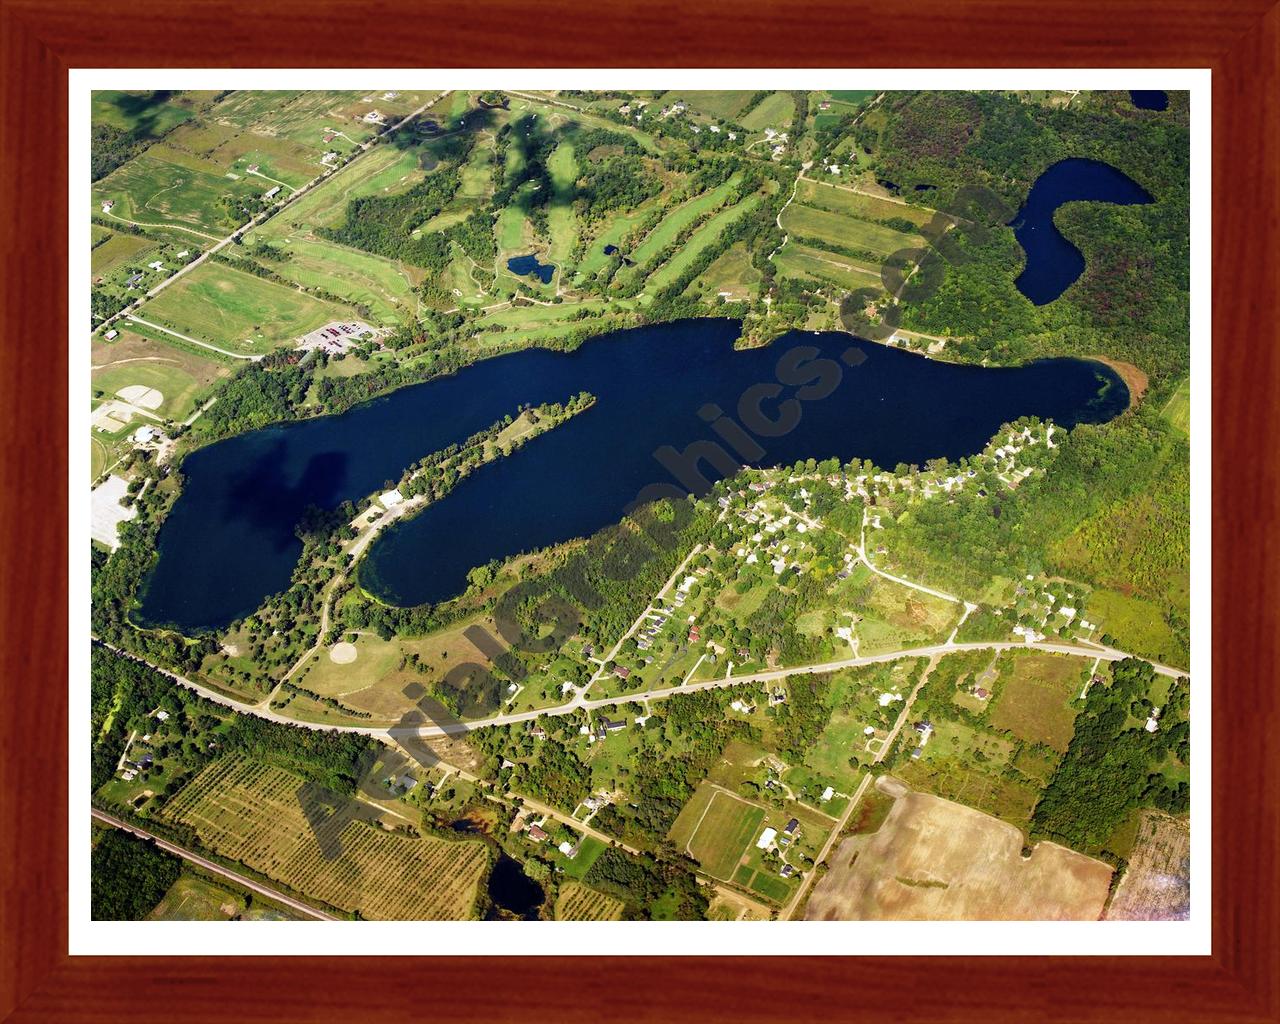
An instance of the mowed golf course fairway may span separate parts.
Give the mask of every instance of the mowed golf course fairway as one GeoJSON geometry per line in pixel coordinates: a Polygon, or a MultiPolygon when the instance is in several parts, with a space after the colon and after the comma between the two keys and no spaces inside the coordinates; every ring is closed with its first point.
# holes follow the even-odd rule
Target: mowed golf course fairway
{"type": "Polygon", "coordinates": [[[351,317],[353,313],[348,309],[210,260],[163,291],[145,307],[139,316],[233,352],[262,355],[280,344],[299,337],[329,321],[351,317]]]}
{"type": "Polygon", "coordinates": [[[670,838],[699,862],[707,873],[727,880],[731,877],[748,845],[756,836],[764,817],[764,809],[717,788],[704,783],[685,806],[671,829],[670,838]]]}
{"type": "Polygon", "coordinates": [[[830,858],[830,870],[815,887],[804,916],[808,920],[1098,920],[1106,903],[1112,874],[1111,865],[1049,842],[1038,842],[1029,858],[1022,857],[1024,838],[1020,829],[968,807],[927,794],[907,792],[898,797],[887,819],[873,835],[847,838],[830,858]]]}

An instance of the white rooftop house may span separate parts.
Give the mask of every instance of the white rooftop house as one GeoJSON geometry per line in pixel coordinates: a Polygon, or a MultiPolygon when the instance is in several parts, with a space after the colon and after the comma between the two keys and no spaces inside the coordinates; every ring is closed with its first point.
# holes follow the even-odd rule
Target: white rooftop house
{"type": "Polygon", "coordinates": [[[831,800],[834,795],[834,790],[832,786],[827,786],[821,795],[820,799],[823,803],[831,800]]]}
{"type": "Polygon", "coordinates": [[[1154,733],[1158,730],[1159,726],[1158,722],[1161,709],[1157,707],[1152,707],[1150,714],[1144,726],[1145,730],[1150,733],[1154,733]]]}
{"type": "Polygon", "coordinates": [[[761,835],[756,842],[756,848],[761,850],[768,849],[773,843],[777,835],[777,829],[770,827],[764,829],[761,835]]]}
{"type": "Polygon", "coordinates": [[[379,501],[386,509],[390,509],[403,502],[403,496],[398,489],[393,489],[380,494],[379,501]]]}

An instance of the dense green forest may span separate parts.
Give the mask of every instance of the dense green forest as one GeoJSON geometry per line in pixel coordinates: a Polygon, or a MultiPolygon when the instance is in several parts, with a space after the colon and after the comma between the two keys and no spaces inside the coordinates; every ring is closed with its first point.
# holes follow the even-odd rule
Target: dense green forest
{"type": "Polygon", "coordinates": [[[180,859],[159,849],[152,843],[122,830],[111,828],[98,836],[91,853],[91,915],[93,920],[120,921],[140,920],[153,910],[181,874],[182,864],[180,859]]]}
{"type": "Polygon", "coordinates": [[[935,242],[934,263],[903,293],[904,326],[965,339],[951,350],[964,359],[1012,362],[1056,353],[1102,353],[1140,365],[1158,388],[1186,374],[1189,357],[1189,121],[1185,107],[1156,118],[1137,110],[1067,109],[1023,102],[1004,93],[896,93],[887,104],[888,122],[874,142],[877,174],[912,199],[917,185],[934,185],[926,200],[967,219],[935,242]],[[1128,208],[1102,203],[1070,203],[1057,214],[1058,228],[1084,253],[1087,271],[1059,300],[1037,308],[1013,286],[1025,259],[1009,225],[1037,177],[1048,167],[1068,157],[1092,158],[1111,164],[1138,182],[1155,198],[1152,204],[1128,208]],[[964,197],[976,186],[989,190],[995,202],[976,204],[964,197]]]}
{"type": "Polygon", "coordinates": [[[1185,717],[1190,697],[1188,686],[1175,683],[1161,715],[1161,729],[1151,734],[1141,727],[1149,711],[1155,674],[1150,663],[1132,658],[1114,664],[1111,684],[1091,687],[1084,707],[1076,719],[1074,737],[1035,809],[1031,830],[1033,837],[1047,837],[1088,853],[1105,852],[1110,837],[1131,812],[1140,807],[1153,806],[1178,815],[1189,809],[1189,786],[1184,782],[1172,784],[1159,769],[1170,756],[1186,767],[1190,762],[1190,727],[1185,717]]]}

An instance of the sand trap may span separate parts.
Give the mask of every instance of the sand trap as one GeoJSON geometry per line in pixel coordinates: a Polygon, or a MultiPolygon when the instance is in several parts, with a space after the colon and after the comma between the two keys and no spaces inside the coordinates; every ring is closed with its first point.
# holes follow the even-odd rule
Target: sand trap
{"type": "Polygon", "coordinates": [[[349,664],[357,660],[358,652],[354,644],[345,641],[335,644],[330,648],[329,655],[331,661],[337,664],[349,664]]]}
{"type": "Polygon", "coordinates": [[[150,410],[158,409],[162,405],[164,398],[161,392],[153,388],[142,385],[131,385],[120,389],[116,393],[118,397],[138,407],[150,410]]]}

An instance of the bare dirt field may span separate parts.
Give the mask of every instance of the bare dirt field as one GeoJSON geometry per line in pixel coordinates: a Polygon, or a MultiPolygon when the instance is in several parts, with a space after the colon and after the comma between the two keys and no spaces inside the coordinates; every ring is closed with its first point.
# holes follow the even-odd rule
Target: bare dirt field
{"type": "Polygon", "coordinates": [[[1155,812],[1146,812],[1140,822],[1137,841],[1125,872],[1105,916],[1112,920],[1186,920],[1189,916],[1190,831],[1188,822],[1155,812]]]}
{"type": "Polygon", "coordinates": [[[1038,843],[1029,858],[1022,858],[1023,835],[1017,828],[970,808],[931,795],[907,792],[899,797],[885,822],[874,834],[846,839],[830,859],[831,869],[815,889],[805,912],[808,920],[1098,920],[1106,902],[1112,870],[1110,865],[1048,842],[1038,843]]]}

